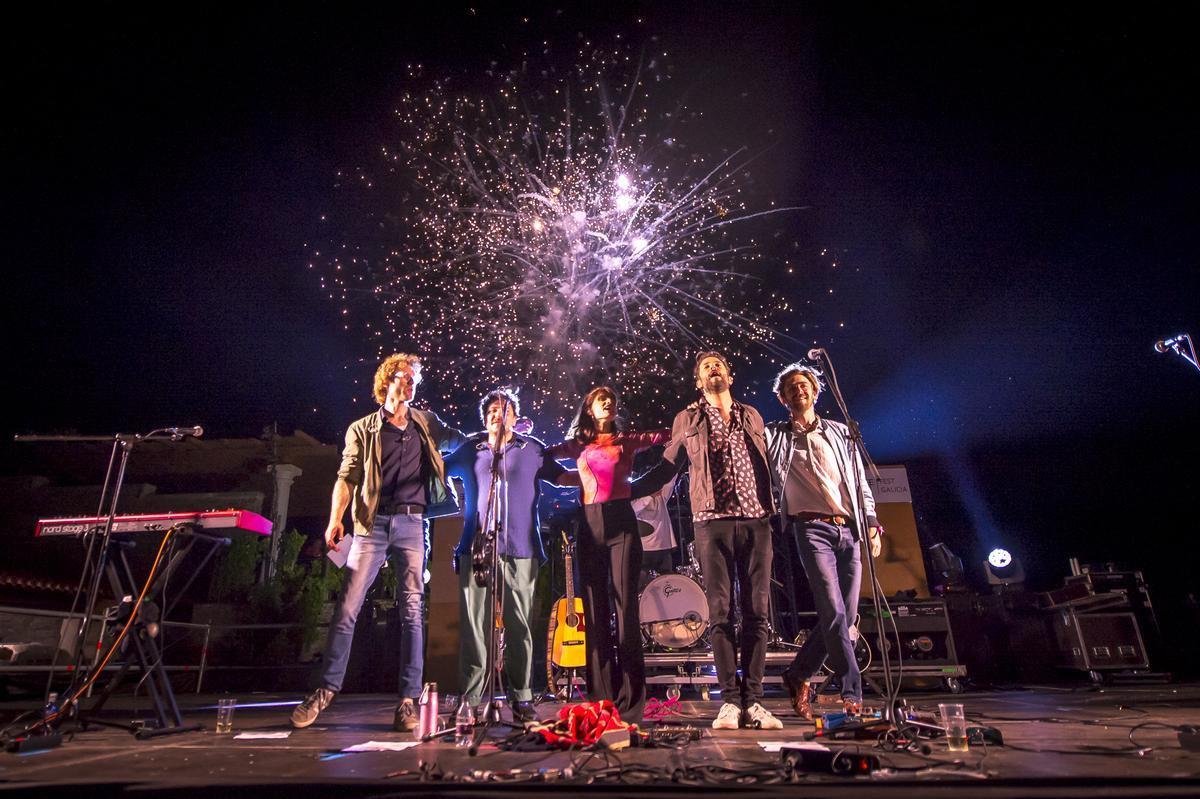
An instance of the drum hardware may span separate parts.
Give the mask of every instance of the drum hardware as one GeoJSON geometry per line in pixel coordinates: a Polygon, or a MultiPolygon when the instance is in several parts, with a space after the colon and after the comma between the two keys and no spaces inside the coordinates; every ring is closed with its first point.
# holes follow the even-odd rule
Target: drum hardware
{"type": "Polygon", "coordinates": [[[689,542],[687,546],[687,558],[685,563],[676,568],[677,573],[697,583],[702,586],[704,585],[703,570],[697,558],[695,551],[695,542],[689,542]]]}

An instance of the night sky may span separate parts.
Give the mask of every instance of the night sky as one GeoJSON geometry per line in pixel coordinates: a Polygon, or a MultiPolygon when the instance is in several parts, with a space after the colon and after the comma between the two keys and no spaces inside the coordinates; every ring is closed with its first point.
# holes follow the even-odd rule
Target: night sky
{"type": "MultiPolygon", "coordinates": [[[[1152,342],[1185,330],[1198,335],[1196,49],[1183,11],[1135,8],[1107,18],[1093,8],[979,10],[950,3],[863,5],[842,10],[728,3],[572,6],[486,11],[451,2],[420,13],[190,7],[178,21],[158,8],[61,11],[9,27],[6,36],[5,204],[10,345],[6,350],[10,406],[3,431],[109,433],[199,422],[214,436],[256,435],[272,420],[333,443],[367,400],[353,404],[348,375],[368,377],[375,364],[354,365],[365,352],[308,270],[304,245],[322,235],[318,219],[338,203],[335,174],[368,161],[387,138],[406,63],[421,61],[433,72],[468,76],[493,61],[508,65],[544,39],[567,52],[578,31],[598,40],[620,35],[670,52],[680,86],[704,117],[697,144],[714,150],[747,141],[761,153],[753,167],[756,198],[809,207],[775,226],[800,267],[785,289],[804,302],[791,330],[831,351],[845,392],[877,461],[909,463],[922,533],[977,563],[993,542],[1009,543],[1046,587],[1058,584],[1070,555],[1146,568],[1157,593],[1174,601],[1194,589],[1191,430],[1197,421],[1200,375],[1177,357],[1153,352],[1152,342]]],[[[771,367],[735,363],[741,394],[774,419],[779,408],[762,383],[771,367]]],[[[5,469],[20,472],[20,450],[5,444],[5,469]]]]}

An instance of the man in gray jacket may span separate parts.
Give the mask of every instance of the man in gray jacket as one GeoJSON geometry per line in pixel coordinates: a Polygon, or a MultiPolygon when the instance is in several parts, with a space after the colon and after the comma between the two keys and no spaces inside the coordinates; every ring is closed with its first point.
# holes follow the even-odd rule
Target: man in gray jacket
{"type": "Polygon", "coordinates": [[[425,519],[458,513],[457,501],[447,480],[442,453],[452,451],[467,439],[461,432],[444,424],[434,413],[409,407],[422,374],[420,358],[401,352],[385,359],[375,373],[374,394],[381,407],[350,425],[333,491],[331,513],[324,539],[331,550],[345,545],[343,519],[349,506],[355,531],[346,562],[347,578],[329,633],[321,684],[291,715],[293,727],[309,727],[342,687],[357,618],[368,592],[390,552],[397,577],[401,625],[399,684],[400,702],[395,712],[394,727],[400,732],[416,727],[415,699],[422,689],[424,625],[425,519]]]}
{"type": "Polygon", "coordinates": [[[818,616],[817,626],[784,674],[784,681],[797,714],[812,719],[810,679],[827,659],[839,680],[844,710],[849,713],[861,712],[862,681],[849,630],[856,616],[861,582],[860,532],[855,519],[865,519],[872,557],[878,557],[881,541],[873,496],[845,425],[818,417],[814,408],[821,386],[816,372],[801,364],[792,364],[777,375],[774,389],[781,403],[789,410],[789,419],[766,425],[768,453],[785,528],[793,537],[814,598],[818,616]],[[863,505],[858,508],[860,487],[863,505]]]}
{"type": "Polygon", "coordinates": [[[662,463],[637,482],[635,496],[646,496],[661,486],[686,464],[690,466],[690,496],[697,552],[703,571],[712,630],[711,641],[723,703],[712,726],[716,729],[736,729],[744,723],[759,729],[782,729],[782,723],[762,706],[762,682],[768,637],[768,608],[773,550],[769,517],[774,509],[763,419],[754,408],[733,400],[730,391],[733,380],[726,358],[716,351],[698,354],[693,375],[703,396],[676,415],[662,463]],[[742,681],[738,681],[735,624],[731,592],[735,574],[739,587],[739,603],[742,612],[741,649],[742,681]]]}

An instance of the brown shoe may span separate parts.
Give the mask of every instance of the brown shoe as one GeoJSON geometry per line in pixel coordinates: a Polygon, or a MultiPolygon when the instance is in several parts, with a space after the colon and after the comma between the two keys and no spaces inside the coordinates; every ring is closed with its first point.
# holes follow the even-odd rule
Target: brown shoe
{"type": "Polygon", "coordinates": [[[863,710],[861,701],[848,698],[843,698],[843,712],[847,715],[852,715],[857,716],[861,715],[863,710]]]}
{"type": "Polygon", "coordinates": [[[798,716],[808,720],[813,720],[813,713],[811,703],[811,686],[809,680],[798,680],[786,670],[782,676],[783,684],[789,695],[792,707],[798,716]]]}

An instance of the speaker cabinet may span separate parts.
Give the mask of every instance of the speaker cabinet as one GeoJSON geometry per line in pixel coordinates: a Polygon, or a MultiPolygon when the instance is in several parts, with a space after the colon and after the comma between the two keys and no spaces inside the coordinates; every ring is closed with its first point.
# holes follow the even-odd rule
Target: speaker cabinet
{"type": "Polygon", "coordinates": [[[1136,616],[1129,612],[1078,614],[1073,607],[1054,612],[1052,617],[1053,635],[1059,650],[1059,666],[1091,671],[1149,668],[1149,661],[1136,616]]]}
{"type": "MultiPolygon", "coordinates": [[[[890,601],[891,619],[884,619],[884,631],[893,668],[898,668],[902,662],[904,667],[950,667],[959,665],[953,637],[944,602],[940,599],[924,600],[893,600],[890,601]],[[899,642],[899,650],[897,653],[897,634],[899,642]],[[892,619],[895,623],[895,631],[892,625],[892,619]]],[[[859,628],[873,650],[877,650],[879,645],[873,604],[868,600],[860,602],[860,619],[859,628]]],[[[873,664],[880,665],[881,658],[876,654],[873,664]]]]}

